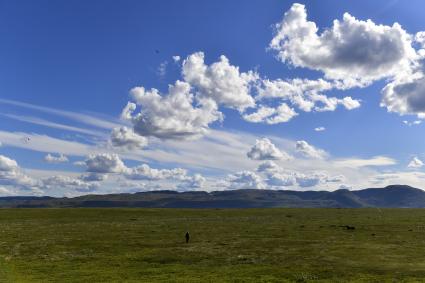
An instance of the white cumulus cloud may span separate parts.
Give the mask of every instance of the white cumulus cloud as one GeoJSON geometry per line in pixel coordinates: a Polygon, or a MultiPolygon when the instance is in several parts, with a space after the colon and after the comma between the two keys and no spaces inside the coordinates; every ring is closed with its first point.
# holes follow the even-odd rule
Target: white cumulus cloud
{"type": "Polygon", "coordinates": [[[8,172],[16,170],[18,167],[18,165],[16,161],[5,156],[1,155],[0,156],[0,171],[4,172],[8,172]]]}
{"type": "Polygon", "coordinates": [[[99,173],[121,173],[127,170],[127,168],[117,154],[102,153],[100,154],[93,154],[89,155],[85,162],[86,167],[88,172],[99,173]]]}
{"type": "Polygon", "coordinates": [[[181,57],[177,55],[173,56],[172,57],[173,61],[176,63],[178,63],[180,61],[181,57]]]}
{"type": "Polygon", "coordinates": [[[332,26],[319,34],[315,23],[307,20],[307,13],[304,5],[295,3],[285,14],[281,22],[276,25],[276,33],[270,44],[270,48],[278,52],[278,57],[284,62],[288,62],[298,67],[304,67],[321,71],[330,79],[354,81],[361,84],[368,83],[374,80],[390,76],[408,66],[416,54],[412,46],[412,38],[397,22],[391,26],[375,24],[372,20],[359,20],[348,13],[344,14],[342,20],[335,19],[332,26]]]}
{"type": "Polygon", "coordinates": [[[315,147],[309,144],[305,141],[303,140],[299,140],[301,141],[297,141],[295,147],[296,147],[296,151],[300,153],[303,156],[307,158],[320,159],[326,158],[327,154],[324,150],[315,148],[315,147]]]}
{"type": "MultiPolygon", "coordinates": [[[[387,84],[382,91],[382,95],[381,106],[386,108],[390,112],[395,112],[401,114],[415,114],[421,119],[425,118],[425,65],[419,69],[408,75],[398,77],[393,81],[387,84]]],[[[425,64],[423,61],[422,64],[425,64]]]]}
{"type": "Polygon", "coordinates": [[[349,97],[340,98],[328,96],[322,93],[334,89],[342,88],[340,83],[331,82],[321,79],[313,80],[296,78],[289,80],[284,80],[280,79],[272,80],[264,79],[256,86],[258,93],[257,100],[267,100],[276,99],[287,102],[301,110],[307,112],[315,111],[319,112],[330,111],[335,111],[340,104],[348,110],[352,110],[356,108],[360,107],[360,101],[349,97]]]}
{"type": "Polygon", "coordinates": [[[416,32],[415,38],[415,42],[419,43],[423,49],[424,47],[425,49],[425,31],[421,31],[417,33],[416,32]]]}
{"type": "Polygon", "coordinates": [[[282,159],[286,160],[290,159],[290,156],[286,153],[281,151],[267,138],[263,138],[255,141],[257,142],[255,144],[250,150],[247,154],[247,155],[250,159],[257,160],[275,160],[282,159]]]}
{"type": "Polygon", "coordinates": [[[133,104],[128,104],[125,110],[124,117],[130,116],[134,126],[134,132],[142,136],[152,136],[165,139],[183,139],[200,137],[206,133],[210,124],[216,121],[222,120],[222,114],[217,109],[217,105],[214,100],[205,98],[194,101],[194,95],[190,92],[191,86],[185,82],[177,81],[174,85],[170,85],[168,94],[161,96],[157,89],[146,90],[142,87],[132,88],[131,93],[137,105],[141,107],[140,112],[132,116],[128,112],[135,112],[133,104]]]}
{"type": "Polygon", "coordinates": [[[250,89],[252,85],[257,79],[257,74],[253,72],[244,73],[239,71],[239,67],[231,65],[226,57],[222,55],[219,61],[207,66],[204,61],[204,52],[198,52],[191,55],[183,62],[182,73],[185,81],[193,86],[198,90],[201,97],[206,97],[214,100],[219,104],[242,111],[248,107],[255,107],[255,102],[250,93],[250,89]]]}
{"type": "Polygon", "coordinates": [[[67,157],[63,154],[59,154],[56,156],[49,153],[44,157],[44,160],[49,163],[62,163],[67,162],[69,161],[67,157]]]}
{"type": "Polygon", "coordinates": [[[186,190],[201,189],[205,187],[206,180],[205,176],[204,178],[201,174],[196,174],[192,176],[187,176],[183,181],[178,187],[178,188],[182,190],[186,190]]]}
{"type": "Polygon", "coordinates": [[[92,191],[98,188],[100,184],[93,182],[87,182],[83,180],[77,178],[73,178],[68,176],[56,175],[58,176],[53,176],[42,180],[43,188],[46,189],[53,189],[64,188],[70,190],[74,190],[83,192],[87,192],[92,191]]]}
{"type": "Polygon", "coordinates": [[[265,189],[266,187],[262,179],[259,175],[254,172],[250,171],[243,171],[233,174],[229,175],[226,179],[226,181],[228,185],[228,189],[265,189]]]}
{"type": "Polygon", "coordinates": [[[289,107],[286,103],[282,103],[281,105],[276,108],[261,106],[255,112],[248,114],[243,114],[243,119],[250,122],[258,123],[262,122],[268,124],[275,124],[287,122],[291,120],[294,117],[298,115],[294,110],[294,109],[289,107]]]}
{"type": "Polygon", "coordinates": [[[127,127],[123,126],[124,127],[118,127],[113,129],[111,133],[110,139],[111,143],[114,147],[123,148],[127,150],[132,150],[141,149],[147,146],[148,142],[147,138],[144,137],[137,134],[131,129],[127,127]]]}
{"type": "Polygon", "coordinates": [[[422,160],[421,160],[417,157],[413,157],[413,159],[409,162],[408,167],[409,168],[420,168],[424,166],[424,164],[422,160]]]}
{"type": "Polygon", "coordinates": [[[16,161],[0,154],[0,185],[8,186],[25,190],[30,190],[34,189],[38,186],[38,182],[32,178],[25,174],[24,174],[16,161]]]}
{"type": "Polygon", "coordinates": [[[345,177],[342,175],[338,175],[330,176],[327,172],[321,171],[306,171],[300,172],[296,170],[291,170],[285,169],[272,161],[266,161],[259,165],[257,169],[257,172],[262,175],[265,182],[269,187],[267,188],[274,189],[281,189],[281,187],[297,187],[304,188],[316,186],[323,184],[332,183],[339,183],[344,181],[345,177]]]}
{"type": "Polygon", "coordinates": [[[187,176],[187,171],[181,168],[167,169],[158,169],[152,168],[146,164],[141,165],[130,169],[125,173],[126,178],[133,180],[162,180],[166,179],[185,180],[187,176]]]}

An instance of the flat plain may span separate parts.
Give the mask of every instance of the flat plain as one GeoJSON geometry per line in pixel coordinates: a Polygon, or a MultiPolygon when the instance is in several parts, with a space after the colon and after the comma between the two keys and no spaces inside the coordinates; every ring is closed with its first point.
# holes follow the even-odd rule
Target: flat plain
{"type": "Polygon", "coordinates": [[[0,281],[5,282],[420,282],[425,281],[425,209],[307,209],[284,208],[268,209],[79,209],[0,209],[0,281]],[[190,232],[191,238],[189,244],[184,243],[186,230],[190,232]],[[349,230],[346,226],[355,227],[349,230]]]}

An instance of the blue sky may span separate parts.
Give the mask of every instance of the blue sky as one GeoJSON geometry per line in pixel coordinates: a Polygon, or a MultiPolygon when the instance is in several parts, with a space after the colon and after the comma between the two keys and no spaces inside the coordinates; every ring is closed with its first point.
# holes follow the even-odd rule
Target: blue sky
{"type": "Polygon", "coordinates": [[[0,1],[0,31],[2,38],[0,49],[0,195],[75,195],[89,193],[129,192],[154,189],[203,190],[236,189],[240,188],[314,190],[356,189],[398,183],[420,186],[425,175],[422,162],[425,157],[424,133],[425,101],[424,63],[425,49],[425,21],[421,14],[425,4],[420,1],[303,1],[296,3],[288,1],[202,1],[78,1],[0,1]],[[128,101],[135,110],[122,115],[128,101]]]}

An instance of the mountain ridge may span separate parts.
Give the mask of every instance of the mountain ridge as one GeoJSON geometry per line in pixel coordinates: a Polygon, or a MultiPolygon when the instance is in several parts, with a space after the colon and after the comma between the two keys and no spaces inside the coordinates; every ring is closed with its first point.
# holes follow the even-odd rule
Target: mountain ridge
{"type": "Polygon", "coordinates": [[[353,208],[370,207],[393,208],[425,208],[425,191],[405,185],[392,185],[382,188],[370,188],[353,191],[342,189],[334,191],[304,191],[282,190],[256,190],[250,189],[206,192],[202,191],[193,191],[179,192],[170,190],[101,195],[86,195],[70,198],[65,197],[59,198],[44,196],[40,197],[24,196],[16,196],[0,197],[0,208],[32,208],[91,207],[129,207],[162,208],[256,208],[279,207],[306,207],[353,208]]]}

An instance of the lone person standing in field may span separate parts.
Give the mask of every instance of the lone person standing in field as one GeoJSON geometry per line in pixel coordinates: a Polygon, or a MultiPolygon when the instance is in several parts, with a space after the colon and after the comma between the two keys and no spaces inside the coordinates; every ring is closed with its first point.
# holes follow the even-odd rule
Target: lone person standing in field
{"type": "Polygon", "coordinates": [[[189,232],[186,232],[185,236],[186,242],[187,244],[189,241],[190,237],[189,232]]]}

